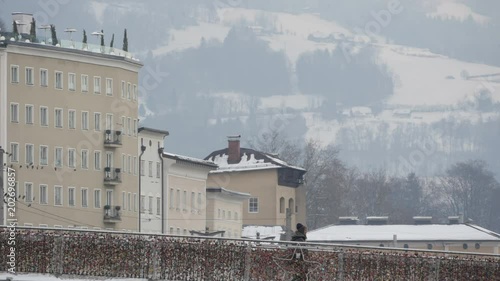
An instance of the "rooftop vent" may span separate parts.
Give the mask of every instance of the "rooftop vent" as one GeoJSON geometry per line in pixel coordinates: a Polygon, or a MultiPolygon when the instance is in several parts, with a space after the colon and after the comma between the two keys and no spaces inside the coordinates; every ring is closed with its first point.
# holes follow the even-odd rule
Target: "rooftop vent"
{"type": "Polygon", "coordinates": [[[388,221],[388,217],[387,216],[383,216],[379,217],[377,216],[373,216],[371,217],[367,217],[367,225],[387,225],[388,221]]]}
{"type": "Polygon", "coordinates": [[[415,224],[418,225],[425,225],[432,224],[432,217],[420,216],[414,216],[413,219],[415,224]]]}
{"type": "Polygon", "coordinates": [[[339,224],[342,225],[357,225],[358,219],[358,217],[339,217],[339,224]]]}

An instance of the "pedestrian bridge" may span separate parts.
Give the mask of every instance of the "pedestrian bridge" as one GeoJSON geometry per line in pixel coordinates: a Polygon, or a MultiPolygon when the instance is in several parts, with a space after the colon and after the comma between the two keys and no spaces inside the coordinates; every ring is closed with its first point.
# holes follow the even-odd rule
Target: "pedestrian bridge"
{"type": "Polygon", "coordinates": [[[15,271],[20,274],[48,274],[60,277],[84,278],[139,278],[153,280],[221,280],[250,281],[293,280],[294,276],[301,276],[299,280],[315,280],[319,281],[348,280],[500,280],[500,256],[403,249],[377,248],[328,244],[277,242],[264,240],[227,239],[185,236],[158,235],[82,230],[35,228],[19,227],[15,229],[5,227],[0,229],[1,272],[15,271]]]}

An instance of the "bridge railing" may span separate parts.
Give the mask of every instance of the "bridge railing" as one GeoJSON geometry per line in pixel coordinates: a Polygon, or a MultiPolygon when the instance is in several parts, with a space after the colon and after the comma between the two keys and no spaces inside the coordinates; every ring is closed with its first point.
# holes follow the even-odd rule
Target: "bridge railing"
{"type": "Polygon", "coordinates": [[[351,280],[500,280],[500,256],[492,255],[401,249],[381,248],[309,243],[298,243],[256,240],[211,238],[203,237],[160,235],[104,231],[32,228],[19,227],[13,232],[6,228],[0,228],[0,271],[7,271],[14,250],[16,273],[46,273],[58,276],[62,275],[128,278],[146,278],[154,280],[246,280],[250,281],[289,280],[351,280]],[[14,235],[15,245],[8,245],[14,235]]]}

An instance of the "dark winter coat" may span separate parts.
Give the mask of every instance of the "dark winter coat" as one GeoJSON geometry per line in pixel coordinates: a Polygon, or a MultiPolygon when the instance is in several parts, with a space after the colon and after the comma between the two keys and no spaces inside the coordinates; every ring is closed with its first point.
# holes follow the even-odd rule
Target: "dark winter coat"
{"type": "Polygon", "coordinates": [[[296,231],[292,236],[291,241],[304,242],[308,239],[307,238],[305,234],[299,231],[296,231]]]}

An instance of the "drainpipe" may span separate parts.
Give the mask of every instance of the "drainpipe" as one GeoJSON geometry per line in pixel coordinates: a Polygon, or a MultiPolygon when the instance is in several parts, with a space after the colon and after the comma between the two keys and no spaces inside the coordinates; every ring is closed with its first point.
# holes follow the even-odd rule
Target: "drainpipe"
{"type": "Polygon", "coordinates": [[[139,157],[139,199],[138,197],[139,203],[139,226],[139,232],[141,232],[141,219],[142,206],[141,202],[142,194],[141,196],[142,188],[141,190],[142,172],[142,156],[144,153],[146,149],[146,146],[143,145],[143,139],[141,139],[141,153],[139,157]]]}
{"type": "Polygon", "coordinates": [[[164,166],[163,159],[163,153],[164,149],[163,147],[159,147],[158,150],[158,155],[160,159],[161,167],[161,215],[161,230],[162,234],[165,234],[165,202],[164,181],[163,164],[164,166]]]}

